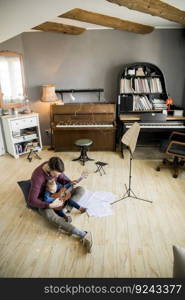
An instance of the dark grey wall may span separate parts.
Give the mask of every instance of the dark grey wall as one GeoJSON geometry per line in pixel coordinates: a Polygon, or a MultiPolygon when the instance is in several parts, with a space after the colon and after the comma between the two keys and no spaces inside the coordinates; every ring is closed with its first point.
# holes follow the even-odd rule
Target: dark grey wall
{"type": "MultiPolygon", "coordinates": [[[[72,88],[104,88],[105,92],[104,94],[105,100],[112,102],[116,102],[117,96],[118,80],[118,76],[125,64],[141,61],[156,64],[163,72],[165,79],[167,92],[174,98],[176,104],[183,104],[184,95],[185,45],[185,36],[182,30],[172,29],[174,30],[156,30],[152,33],[147,35],[141,35],[125,32],[113,30],[95,30],[86,32],[82,35],[76,36],[65,35],[56,33],[32,32],[23,34],[22,39],[24,52],[26,76],[29,89],[29,96],[32,102],[32,109],[40,113],[40,117],[43,137],[43,143],[49,143],[45,135],[44,130],[49,127],[49,104],[41,103],[40,101],[41,85],[51,83],[55,84],[57,88],[65,89],[72,88]]],[[[92,94],[90,100],[94,101],[98,98],[96,94],[92,94]]],[[[84,101],[84,95],[76,95],[78,100],[84,101]]],[[[64,94],[64,101],[68,102],[69,98],[64,94]]],[[[89,95],[85,95],[86,99],[89,99],[89,95]]]]}
{"type": "Polygon", "coordinates": [[[5,50],[9,51],[16,52],[23,54],[24,54],[24,51],[22,39],[22,35],[19,35],[14,38],[10,39],[7,41],[3,43],[0,43],[0,51],[7,51],[5,50]]]}

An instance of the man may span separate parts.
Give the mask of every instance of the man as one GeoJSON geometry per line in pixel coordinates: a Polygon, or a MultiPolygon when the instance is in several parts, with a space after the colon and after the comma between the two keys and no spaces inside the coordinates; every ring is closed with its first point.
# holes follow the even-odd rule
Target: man
{"type": "MultiPolygon", "coordinates": [[[[68,183],[75,183],[75,181],[71,181],[64,173],[64,164],[62,160],[58,157],[52,157],[48,160],[35,169],[32,175],[31,180],[31,185],[28,202],[30,206],[38,208],[41,215],[45,217],[48,221],[58,227],[58,228],[63,230],[70,235],[74,234],[75,235],[81,238],[83,244],[87,251],[87,252],[91,252],[92,242],[92,236],[90,232],[80,230],[68,222],[63,218],[58,215],[55,211],[55,209],[58,210],[61,206],[61,200],[57,199],[51,203],[44,202],[42,199],[44,194],[47,181],[53,178],[58,182],[64,185],[68,183]]],[[[82,187],[78,187],[73,190],[71,194],[74,200],[78,201],[84,193],[84,189],[82,187]]]]}

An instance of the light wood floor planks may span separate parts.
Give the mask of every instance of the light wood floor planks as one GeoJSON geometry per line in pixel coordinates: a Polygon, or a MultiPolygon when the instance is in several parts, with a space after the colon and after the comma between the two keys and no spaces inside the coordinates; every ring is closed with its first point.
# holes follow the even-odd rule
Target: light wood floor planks
{"type": "MultiPolygon", "coordinates": [[[[76,179],[84,168],[79,163],[70,161],[79,154],[75,152],[56,153],[46,150],[42,152],[42,161],[34,159],[30,164],[24,156],[17,160],[8,155],[0,156],[0,277],[61,277],[65,278],[72,277],[171,277],[173,265],[172,245],[176,244],[185,247],[185,180],[173,178],[170,170],[165,169],[160,172],[154,170],[159,161],[145,160],[133,160],[133,180],[132,188],[138,196],[152,200],[152,204],[133,199],[123,200],[112,206],[114,214],[108,217],[100,218],[89,217],[85,214],[81,215],[76,211],[72,212],[73,223],[80,229],[91,230],[94,242],[92,254],[85,254],[84,250],[77,238],[64,235],[59,232],[36,213],[26,208],[21,191],[16,183],[18,180],[29,179],[35,167],[52,156],[60,156],[65,162],[66,174],[72,179],[76,179]]],[[[128,182],[128,176],[129,158],[127,153],[124,160],[116,152],[90,152],[89,156],[96,160],[108,162],[108,166],[105,167],[106,175],[101,176],[94,172],[96,168],[94,162],[88,162],[85,167],[92,173],[81,184],[86,188],[93,191],[103,190],[113,192],[119,198],[125,191],[124,184],[128,182]]]]}

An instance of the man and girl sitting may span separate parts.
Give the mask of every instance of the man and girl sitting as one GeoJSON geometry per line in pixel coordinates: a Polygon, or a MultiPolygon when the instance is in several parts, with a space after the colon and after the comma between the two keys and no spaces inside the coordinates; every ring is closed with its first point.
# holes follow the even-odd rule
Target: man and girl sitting
{"type": "Polygon", "coordinates": [[[64,212],[64,206],[71,207],[69,206],[76,207],[81,213],[86,211],[86,209],[79,206],[77,202],[78,202],[85,192],[84,188],[80,186],[75,187],[74,185],[80,181],[82,176],[79,179],[72,181],[64,174],[64,163],[60,157],[51,157],[49,160],[44,162],[33,171],[31,178],[31,187],[29,192],[28,201],[29,206],[38,209],[39,213],[45,218],[52,224],[62,231],[66,233],[70,236],[73,235],[77,236],[87,252],[91,252],[92,244],[92,235],[90,231],[81,230],[75,226],[71,223],[71,219],[66,216],[64,212]],[[71,186],[71,193],[66,192],[64,196],[60,191],[62,187],[67,188],[65,187],[71,186]],[[59,189],[59,195],[55,198],[52,192],[58,192],[59,189]],[[54,185],[54,189],[50,189],[49,184],[54,185]]]}

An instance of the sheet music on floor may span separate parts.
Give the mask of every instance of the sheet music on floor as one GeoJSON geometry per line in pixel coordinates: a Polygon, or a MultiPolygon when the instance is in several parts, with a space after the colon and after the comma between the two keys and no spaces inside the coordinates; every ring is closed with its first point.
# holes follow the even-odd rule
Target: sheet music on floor
{"type": "Polygon", "coordinates": [[[101,191],[94,192],[87,190],[86,190],[84,195],[82,197],[78,203],[80,205],[86,208],[87,208],[87,212],[89,216],[100,217],[108,216],[113,214],[112,209],[111,203],[115,201],[116,195],[112,194],[111,192],[107,192],[101,191]]]}

